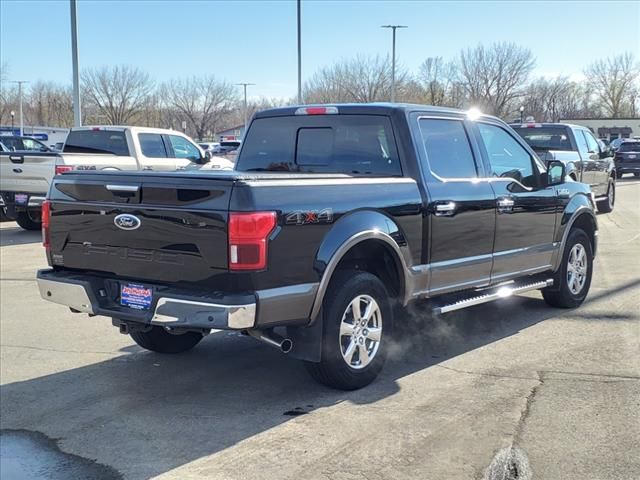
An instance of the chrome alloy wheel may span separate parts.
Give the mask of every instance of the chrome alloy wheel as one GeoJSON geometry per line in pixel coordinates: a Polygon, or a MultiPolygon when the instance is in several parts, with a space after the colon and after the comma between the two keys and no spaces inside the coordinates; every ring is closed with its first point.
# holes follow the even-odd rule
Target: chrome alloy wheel
{"type": "Polygon", "coordinates": [[[578,243],[573,246],[570,252],[568,260],[567,277],[567,284],[570,291],[573,295],[578,295],[582,290],[586,282],[588,270],[587,254],[585,248],[582,244],[578,243]]]}
{"type": "Polygon", "coordinates": [[[339,343],[343,359],[351,368],[362,369],[371,363],[377,354],[381,342],[382,326],[382,314],[378,304],[370,295],[359,295],[350,302],[343,315],[340,326],[339,343]]]}

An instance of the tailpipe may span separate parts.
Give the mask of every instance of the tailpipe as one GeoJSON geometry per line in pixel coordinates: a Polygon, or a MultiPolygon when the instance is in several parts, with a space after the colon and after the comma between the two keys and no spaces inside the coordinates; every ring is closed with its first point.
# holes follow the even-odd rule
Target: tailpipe
{"type": "Polygon", "coordinates": [[[291,339],[283,337],[272,332],[268,333],[264,331],[258,330],[247,330],[245,333],[253,337],[254,338],[280,350],[284,354],[291,352],[293,346],[293,342],[291,339]]]}

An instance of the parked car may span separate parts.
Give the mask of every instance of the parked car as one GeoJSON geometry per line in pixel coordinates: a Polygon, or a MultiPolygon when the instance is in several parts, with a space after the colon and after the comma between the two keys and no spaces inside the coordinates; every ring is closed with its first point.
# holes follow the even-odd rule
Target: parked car
{"type": "Polygon", "coordinates": [[[204,153],[208,152],[211,156],[222,153],[221,151],[220,144],[219,142],[202,142],[198,145],[206,152],[204,153]]]}
{"type": "MultiPolygon", "coordinates": [[[[16,220],[21,227],[30,230],[40,229],[40,209],[54,175],[74,170],[173,170],[185,168],[190,165],[207,163],[204,152],[190,138],[179,132],[168,130],[137,127],[95,126],[74,128],[69,133],[62,153],[46,151],[20,151],[0,153],[0,195],[5,205],[7,216],[16,220]]],[[[12,137],[2,137],[3,142],[12,137]]]]}
{"type": "Polygon", "coordinates": [[[237,140],[232,140],[234,141],[224,141],[220,142],[220,153],[224,154],[228,154],[233,152],[239,149],[241,145],[241,141],[237,140]]]}
{"type": "Polygon", "coordinates": [[[621,143],[615,154],[615,162],[617,178],[621,178],[626,173],[633,173],[636,177],[640,176],[640,140],[628,140],[621,143]]]}
{"type": "Polygon", "coordinates": [[[610,147],[614,150],[612,151],[616,151],[619,147],[625,140],[624,138],[617,138],[610,141],[610,147]]]}
{"type": "Polygon", "coordinates": [[[576,181],[588,184],[596,198],[597,207],[600,212],[607,213],[613,210],[615,202],[615,166],[612,153],[607,149],[603,149],[593,134],[588,128],[576,125],[553,123],[530,124],[512,124],[514,129],[531,147],[543,161],[558,160],[566,164],[569,176],[576,181]]]}
{"type": "Polygon", "coordinates": [[[72,172],[55,178],[43,211],[43,235],[49,266],[36,274],[43,299],[70,307],[72,311],[112,317],[113,324],[147,350],[174,354],[191,349],[212,329],[240,330],[303,361],[318,381],[343,390],[366,386],[379,374],[391,346],[397,308],[426,297],[433,300],[425,313],[441,314],[528,291],[540,290],[548,305],[577,308],[585,299],[591,282],[597,235],[595,208],[588,185],[566,180],[566,164],[552,160],[545,166],[525,142],[505,123],[491,116],[470,116],[458,110],[424,106],[366,104],[271,109],[254,115],[234,172],[72,172]]]}
{"type": "Polygon", "coordinates": [[[0,138],[3,144],[9,151],[26,152],[49,152],[53,151],[43,143],[33,138],[25,136],[15,136],[5,135],[0,138]]]}

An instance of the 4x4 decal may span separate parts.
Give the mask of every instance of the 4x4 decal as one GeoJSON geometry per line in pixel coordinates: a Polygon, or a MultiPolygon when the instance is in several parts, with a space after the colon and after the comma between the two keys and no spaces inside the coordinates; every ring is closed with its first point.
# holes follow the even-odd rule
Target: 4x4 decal
{"type": "Polygon", "coordinates": [[[333,221],[333,211],[329,207],[321,210],[303,211],[295,211],[290,213],[285,216],[285,224],[290,225],[305,225],[309,224],[332,223],[333,221]]]}

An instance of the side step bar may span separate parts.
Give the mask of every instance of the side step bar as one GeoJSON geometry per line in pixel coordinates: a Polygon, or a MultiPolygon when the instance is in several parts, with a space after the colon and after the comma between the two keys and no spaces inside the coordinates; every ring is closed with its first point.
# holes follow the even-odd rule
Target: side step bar
{"type": "Polygon", "coordinates": [[[552,286],[554,282],[552,278],[547,280],[539,281],[532,283],[517,285],[499,287],[490,293],[468,298],[461,299],[452,303],[439,306],[433,309],[433,314],[442,314],[489,302],[503,298],[533,290],[538,290],[547,287],[552,286]]]}

